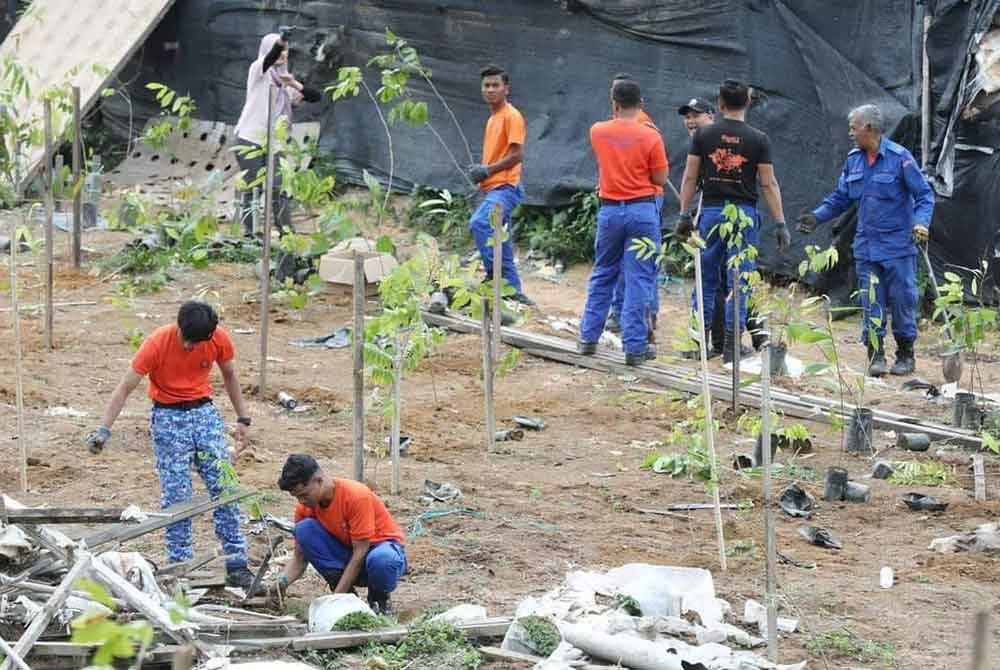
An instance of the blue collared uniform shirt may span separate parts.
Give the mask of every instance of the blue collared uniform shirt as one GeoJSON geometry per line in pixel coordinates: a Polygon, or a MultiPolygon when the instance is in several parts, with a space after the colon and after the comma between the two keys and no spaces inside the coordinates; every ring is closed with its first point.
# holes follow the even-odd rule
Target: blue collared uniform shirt
{"type": "Polygon", "coordinates": [[[856,148],[849,153],[835,191],[829,194],[813,213],[821,223],[842,214],[854,202],[858,202],[858,224],[853,246],[853,252],[856,260],[875,262],[916,255],[916,248],[912,238],[913,226],[920,225],[930,228],[934,204],[934,193],[910,152],[903,146],[883,137],[875,161],[870,166],[864,152],[856,148]]]}

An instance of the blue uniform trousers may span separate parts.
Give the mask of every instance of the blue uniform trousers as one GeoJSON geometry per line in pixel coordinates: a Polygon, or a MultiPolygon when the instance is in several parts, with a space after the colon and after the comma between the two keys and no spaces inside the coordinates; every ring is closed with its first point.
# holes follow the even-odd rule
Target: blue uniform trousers
{"type": "MultiPolygon", "coordinates": [[[[705,248],[701,250],[704,323],[707,329],[712,323],[716,300],[726,300],[725,329],[731,332],[734,328],[734,316],[731,304],[732,280],[731,260],[750,245],[758,247],[759,225],[759,216],[755,207],[748,204],[739,204],[738,207],[754,220],[755,225],[742,230],[742,246],[730,248],[726,240],[721,238],[717,227],[724,222],[722,206],[706,206],[702,208],[699,230],[700,235],[705,242],[705,248]]],[[[745,274],[754,271],[757,262],[750,259],[744,259],[741,264],[741,282],[740,317],[741,331],[746,329],[747,303],[750,294],[745,274]]],[[[696,313],[697,307],[696,294],[693,290],[691,299],[692,311],[696,313]]]]}
{"type": "MultiPolygon", "coordinates": [[[[483,200],[470,219],[470,228],[484,266],[487,280],[491,280],[493,276],[493,247],[488,243],[493,237],[493,231],[490,221],[490,214],[495,204],[502,208],[503,225],[510,233],[510,219],[512,211],[524,198],[522,186],[501,185],[487,192],[483,200]]],[[[514,251],[510,234],[502,246],[502,276],[518,293],[522,293],[522,285],[514,261],[514,251]]]]}
{"type": "MultiPolygon", "coordinates": [[[[343,544],[325,529],[319,521],[313,518],[304,518],[295,525],[295,538],[307,561],[322,575],[335,571],[343,571],[352,556],[352,547],[343,544]]],[[[370,591],[389,593],[395,590],[401,577],[407,571],[408,565],[405,551],[402,545],[392,539],[370,546],[357,584],[368,587],[370,591]]]]}
{"type": "MultiPolygon", "coordinates": [[[[623,309],[625,280],[624,273],[619,273],[619,277],[612,296],[612,301],[610,310],[613,315],[620,317],[623,309]]],[[[658,315],[660,302],[659,289],[656,281],[654,281],[654,289],[651,296],[650,311],[654,317],[658,315]]],[[[656,202],[657,212],[662,212],[663,196],[661,195],[656,197],[656,202]]]]}
{"type": "MultiPolygon", "coordinates": [[[[161,490],[161,507],[165,508],[192,499],[191,468],[197,469],[211,497],[218,498],[226,487],[226,466],[230,461],[226,442],[224,422],[213,403],[185,411],[154,406],[151,416],[151,432],[161,490]]],[[[225,564],[230,568],[247,565],[246,543],[240,529],[238,504],[233,503],[216,508],[213,513],[214,530],[225,554],[231,556],[225,564]]],[[[168,559],[171,563],[193,559],[192,521],[188,519],[168,526],[166,532],[168,559]]]]}
{"type": "Polygon", "coordinates": [[[859,284],[860,300],[863,312],[862,325],[862,343],[867,344],[869,323],[873,319],[877,336],[882,339],[886,333],[887,307],[891,307],[892,333],[897,340],[915,341],[917,334],[915,315],[918,299],[918,292],[916,278],[915,256],[906,256],[880,261],[856,260],[856,268],[859,284]],[[874,288],[875,303],[871,303],[869,293],[869,279],[872,275],[877,278],[874,288]]]}
{"type": "Polygon", "coordinates": [[[655,289],[656,258],[660,248],[660,229],[658,212],[653,202],[602,205],[598,212],[598,226],[595,244],[595,263],[589,282],[587,300],[580,328],[580,339],[584,342],[597,342],[602,334],[610,306],[613,290],[621,273],[625,277],[624,302],[621,316],[623,349],[628,354],[640,354],[646,351],[648,343],[647,316],[651,294],[655,289]],[[656,244],[656,253],[642,260],[635,251],[627,251],[637,238],[648,238],[656,244]]]}

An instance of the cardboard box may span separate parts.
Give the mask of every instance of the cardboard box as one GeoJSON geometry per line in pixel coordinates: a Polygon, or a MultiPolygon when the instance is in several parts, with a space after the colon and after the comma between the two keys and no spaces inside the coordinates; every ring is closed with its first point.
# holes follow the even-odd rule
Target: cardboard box
{"type": "Polygon", "coordinates": [[[398,264],[395,258],[391,255],[375,251],[375,242],[362,238],[353,238],[339,243],[321,258],[319,268],[319,276],[328,283],[354,286],[354,255],[358,253],[364,260],[364,269],[366,284],[366,293],[370,294],[374,285],[393,270],[398,264]]]}

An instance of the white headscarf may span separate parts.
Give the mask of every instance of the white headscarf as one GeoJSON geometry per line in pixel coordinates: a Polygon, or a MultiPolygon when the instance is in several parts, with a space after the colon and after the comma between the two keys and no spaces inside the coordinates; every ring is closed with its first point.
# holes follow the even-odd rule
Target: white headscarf
{"type": "Polygon", "coordinates": [[[268,95],[272,84],[277,88],[273,113],[274,124],[283,115],[291,124],[292,103],[288,89],[280,77],[288,72],[286,64],[274,63],[265,74],[263,70],[264,59],[279,39],[280,35],[272,33],[264,36],[261,40],[258,52],[258,58],[250,65],[248,74],[246,100],[236,127],[237,136],[241,139],[259,144],[266,142],[267,128],[267,113],[268,95]]]}

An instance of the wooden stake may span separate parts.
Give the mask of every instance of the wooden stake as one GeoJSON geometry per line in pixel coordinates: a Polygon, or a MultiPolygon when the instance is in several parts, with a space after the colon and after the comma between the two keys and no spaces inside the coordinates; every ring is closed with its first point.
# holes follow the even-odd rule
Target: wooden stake
{"type": "MultiPolygon", "coordinates": [[[[91,563],[91,557],[89,553],[84,552],[78,559],[49,598],[41,610],[33,619],[16,644],[12,647],[13,655],[24,658],[47,627],[51,620],[70,594],[75,583],[84,571],[91,563]]],[[[13,666],[10,655],[0,666],[0,670],[8,670],[13,666]]]]}
{"type": "Polygon", "coordinates": [[[924,8],[922,50],[922,79],[921,102],[921,170],[926,169],[929,158],[931,138],[931,114],[929,58],[927,48],[928,36],[932,19],[927,5],[925,3],[924,8]]]}
{"type": "Polygon", "coordinates": [[[990,615],[988,610],[983,610],[976,614],[974,639],[973,646],[973,661],[972,670],[989,670],[990,665],[989,660],[989,641],[990,637],[989,624],[990,615]]]}
{"type": "Polygon", "coordinates": [[[740,412],[740,377],[741,343],[742,335],[740,313],[741,292],[740,281],[740,269],[738,264],[732,268],[732,287],[733,334],[734,344],[732,370],[732,408],[734,417],[738,417],[740,412]]]}
{"type": "MultiPolygon", "coordinates": [[[[492,341],[494,337],[488,306],[484,301],[482,313],[482,347],[485,421],[486,441],[487,452],[492,453],[495,449],[496,427],[495,419],[494,392],[494,377],[492,353],[492,341]]],[[[498,332],[495,336],[498,340],[500,336],[498,332]]]]}
{"type": "Polygon", "coordinates": [[[392,418],[391,435],[392,485],[391,491],[393,495],[399,495],[401,489],[400,460],[400,435],[401,413],[401,394],[400,390],[402,369],[402,355],[400,338],[397,333],[394,339],[393,380],[393,406],[394,410],[392,418]]]}
{"type": "Polygon", "coordinates": [[[274,90],[272,86],[269,90],[267,113],[266,156],[266,168],[264,202],[264,217],[262,238],[263,242],[262,257],[260,312],[260,333],[259,396],[262,400],[265,396],[267,380],[268,335],[270,291],[270,250],[271,224],[273,209],[274,160],[273,143],[274,138],[273,127],[274,90]]]}
{"type": "MultiPolygon", "coordinates": [[[[18,442],[20,461],[19,465],[21,492],[26,493],[28,489],[27,474],[27,460],[28,442],[24,424],[24,414],[22,373],[22,342],[19,309],[18,280],[17,274],[18,256],[18,250],[20,243],[16,222],[12,222],[10,256],[11,310],[13,317],[13,325],[15,353],[15,396],[18,442]]],[[[28,214],[24,215],[24,226],[28,226],[28,214]]]]}
{"type": "Polygon", "coordinates": [[[53,297],[54,287],[53,266],[54,244],[53,219],[54,205],[52,183],[53,178],[52,167],[53,153],[51,101],[44,100],[44,162],[43,185],[46,215],[45,231],[46,241],[46,254],[45,259],[46,275],[45,298],[46,307],[45,318],[45,343],[48,351],[53,351],[53,297]]]}
{"type": "Polygon", "coordinates": [[[982,454],[974,454],[972,458],[974,477],[974,499],[977,501],[985,501],[987,497],[984,463],[982,454]]]}
{"type": "Polygon", "coordinates": [[[353,413],[354,467],[354,479],[360,482],[364,480],[364,435],[365,431],[364,384],[364,329],[365,283],[364,260],[361,254],[354,252],[353,301],[354,318],[353,333],[353,413]]]}
{"type": "Polygon", "coordinates": [[[491,354],[494,364],[499,363],[501,340],[500,336],[502,323],[501,319],[502,293],[501,289],[503,280],[502,270],[503,254],[503,238],[504,228],[501,205],[494,205],[489,216],[494,232],[493,240],[494,244],[493,253],[493,282],[494,294],[492,315],[493,321],[492,332],[496,335],[491,338],[491,354]]]}
{"type": "Polygon", "coordinates": [[[761,435],[762,449],[765,545],[766,552],[765,601],[767,613],[767,647],[769,660],[776,663],[778,656],[776,590],[776,554],[773,506],[771,442],[770,391],[770,342],[762,348],[762,362],[760,386],[761,390],[761,435]]]}
{"type": "Polygon", "coordinates": [[[82,205],[82,125],[80,99],[80,90],[79,86],[72,86],[72,99],[74,119],[74,127],[72,161],[72,181],[75,192],[73,202],[72,255],[73,265],[77,269],[81,267],[82,205]]]}
{"type": "Polygon", "coordinates": [[[719,487],[720,483],[719,474],[719,464],[714,443],[713,419],[707,357],[704,311],[704,303],[702,287],[702,270],[700,249],[696,249],[694,254],[697,319],[699,330],[699,340],[702,386],[702,395],[704,403],[706,444],[709,454],[711,469],[714,514],[721,570],[727,571],[727,564],[724,534],[721,513],[719,487]]]}

